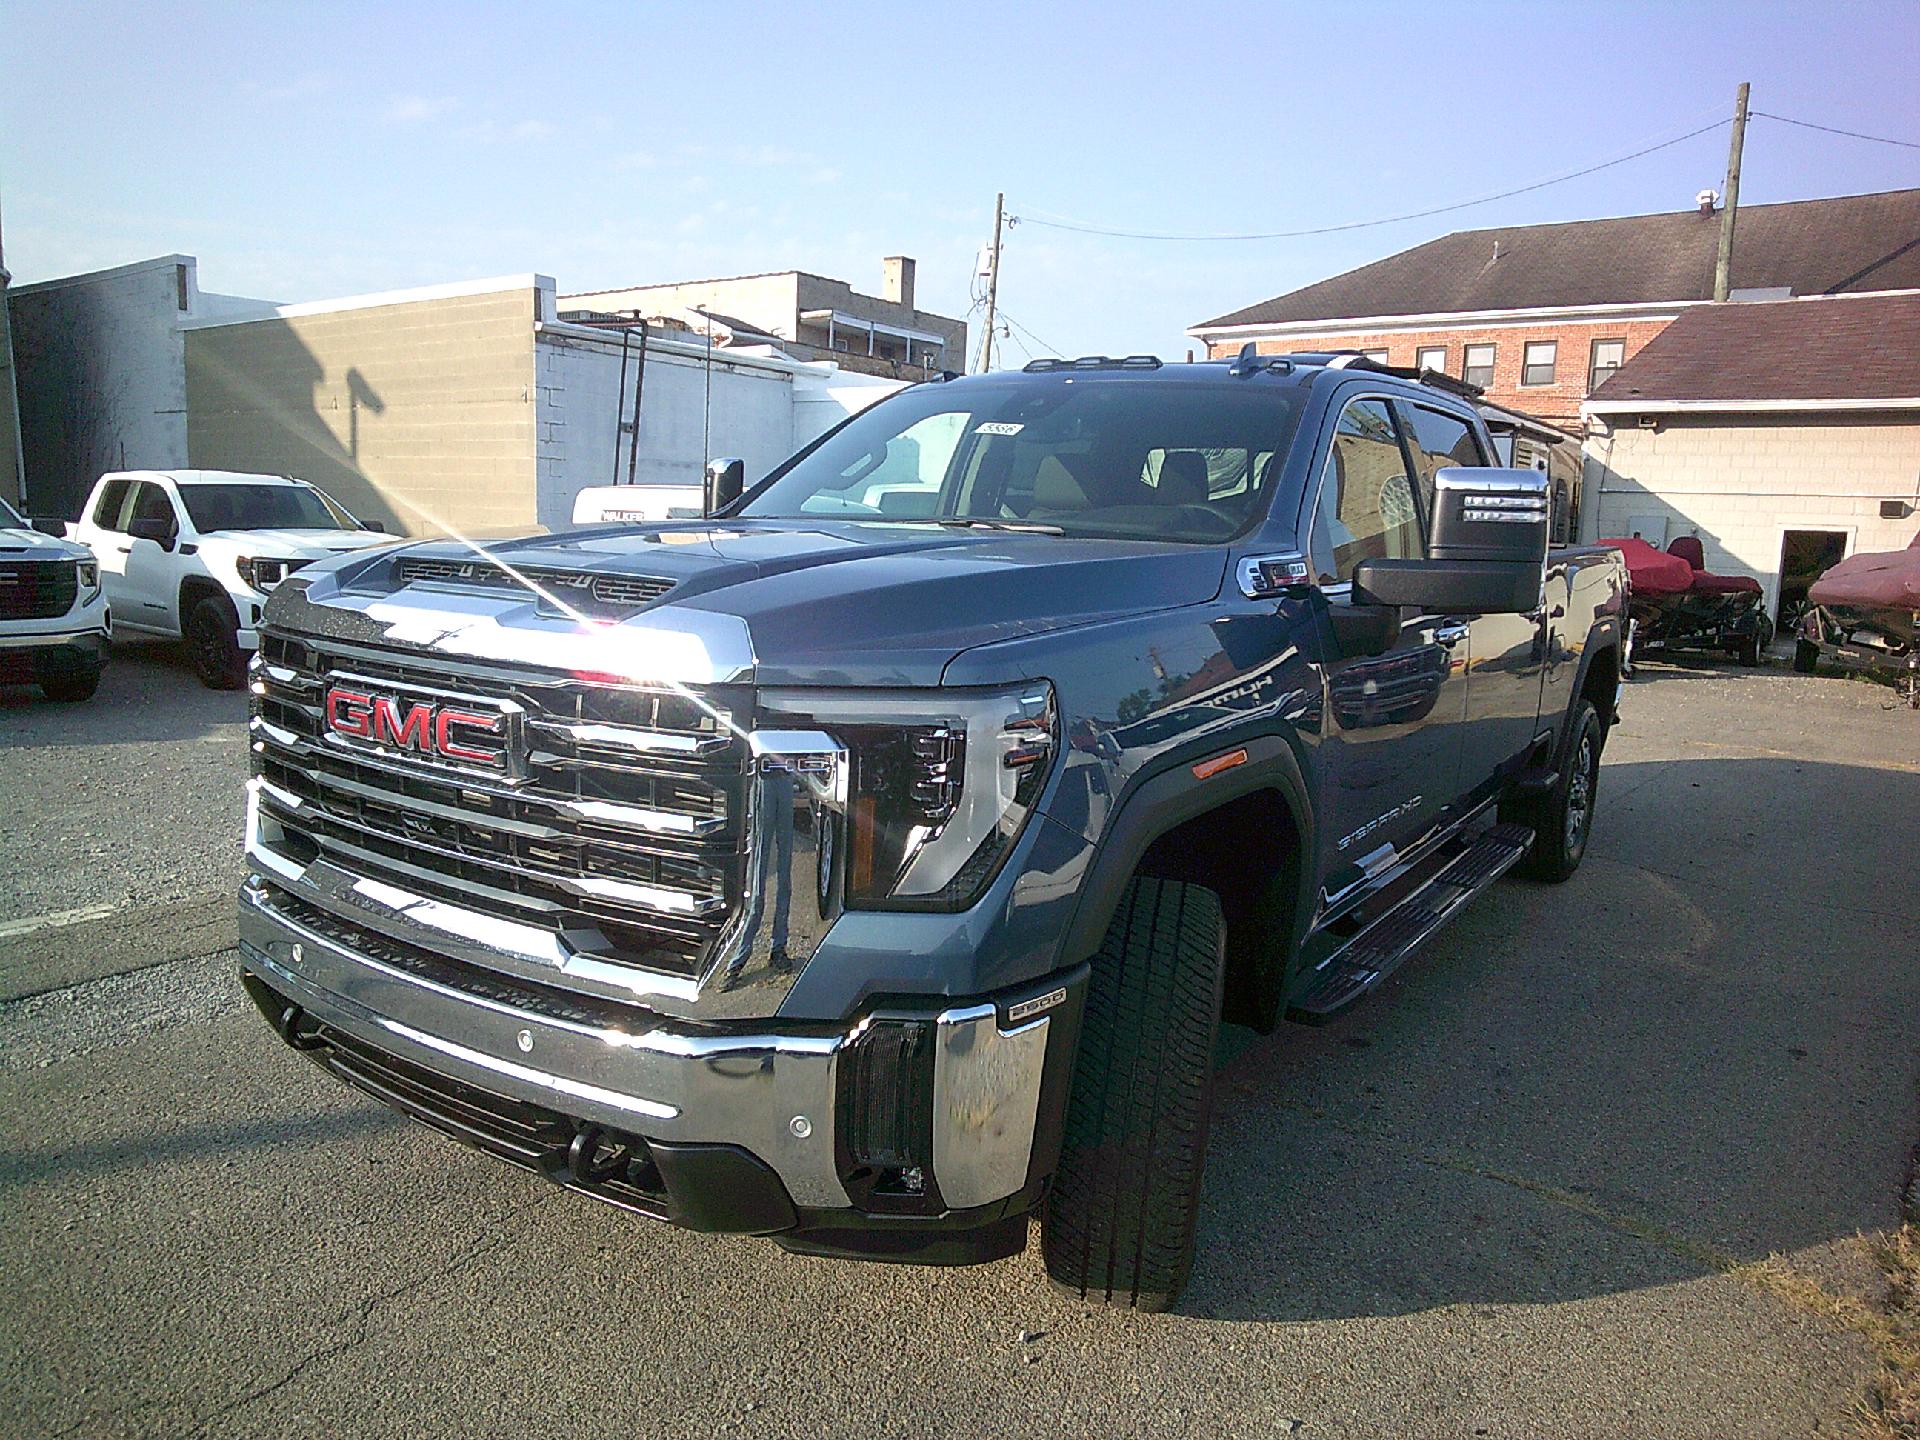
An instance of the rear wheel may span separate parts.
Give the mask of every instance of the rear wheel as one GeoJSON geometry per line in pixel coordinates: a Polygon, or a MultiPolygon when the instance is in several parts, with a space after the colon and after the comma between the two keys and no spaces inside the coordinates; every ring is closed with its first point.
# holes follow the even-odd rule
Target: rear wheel
{"type": "Polygon", "coordinates": [[[1168,1309],[1184,1288],[1191,1268],[1194,1232],[1212,1100],[1213,1060],[1225,970],[1225,926],[1218,895],[1199,885],[1136,877],[1124,898],[1093,965],[1060,1162],[1043,1216],[1043,1254],[1051,1278],[1083,1298],[1152,1311],[1168,1309]]]}
{"type": "Polygon", "coordinates": [[[204,685],[215,690],[237,689],[244,680],[245,657],[238,643],[238,618],[230,602],[222,598],[208,597],[195,604],[190,612],[185,634],[195,670],[204,685]]]}
{"type": "Polygon", "coordinates": [[[1793,668],[1797,673],[1810,674],[1815,673],[1820,655],[1820,647],[1816,642],[1801,638],[1796,641],[1793,668]]]}
{"type": "Polygon", "coordinates": [[[1535,830],[1535,841],[1518,868],[1520,874],[1555,884],[1568,879],[1579,866],[1589,838],[1597,796],[1600,757],[1605,733],[1593,704],[1584,698],[1577,701],[1569,720],[1568,740],[1556,784],[1537,799],[1503,802],[1500,818],[1526,824],[1535,830]]]}

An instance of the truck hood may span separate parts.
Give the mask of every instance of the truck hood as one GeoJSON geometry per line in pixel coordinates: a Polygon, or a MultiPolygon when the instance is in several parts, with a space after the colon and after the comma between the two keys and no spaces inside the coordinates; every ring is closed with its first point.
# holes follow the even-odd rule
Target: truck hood
{"type": "Polygon", "coordinates": [[[319,528],[315,529],[280,529],[207,532],[200,537],[203,545],[213,544],[232,551],[236,555],[282,558],[315,559],[392,543],[395,537],[378,532],[319,528]]]}
{"type": "MultiPolygon", "coordinates": [[[[954,656],[980,645],[1124,616],[1207,602],[1219,593],[1227,563],[1220,547],[859,522],[746,520],[596,528],[484,545],[484,552],[523,572],[547,570],[656,578],[672,585],[661,600],[610,628],[613,632],[740,636],[750,651],[754,679],[780,685],[935,685],[954,656]]],[[[388,633],[458,626],[468,637],[456,647],[451,627],[440,630],[450,649],[496,644],[503,630],[544,628],[525,592],[418,581],[400,586],[400,563],[420,559],[471,560],[474,551],[454,542],[430,542],[369,559],[328,565],[311,581],[310,600],[362,609],[391,625],[388,633]]]]}
{"type": "Polygon", "coordinates": [[[19,528],[0,528],[0,558],[46,560],[91,558],[92,552],[84,546],[34,530],[19,528]]]}

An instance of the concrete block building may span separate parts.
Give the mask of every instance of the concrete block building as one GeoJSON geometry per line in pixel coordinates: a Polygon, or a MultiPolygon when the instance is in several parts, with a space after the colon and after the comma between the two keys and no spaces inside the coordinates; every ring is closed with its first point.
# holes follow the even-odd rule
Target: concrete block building
{"type": "Polygon", "coordinates": [[[1696,307],[1678,318],[1586,400],[1588,538],[1637,535],[1662,548],[1682,534],[1701,538],[1709,570],[1757,577],[1775,608],[1793,603],[1820,572],[1848,554],[1905,548],[1920,527],[1920,290],[1901,293],[1827,297],[1696,307]]]}

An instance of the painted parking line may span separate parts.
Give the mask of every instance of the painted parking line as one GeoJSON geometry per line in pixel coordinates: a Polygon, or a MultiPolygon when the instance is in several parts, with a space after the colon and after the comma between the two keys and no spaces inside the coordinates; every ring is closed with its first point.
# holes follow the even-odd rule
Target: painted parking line
{"type": "Polygon", "coordinates": [[[55,929],[105,918],[113,914],[118,906],[101,904],[54,912],[0,923],[0,940],[11,939],[48,929],[55,929]]]}

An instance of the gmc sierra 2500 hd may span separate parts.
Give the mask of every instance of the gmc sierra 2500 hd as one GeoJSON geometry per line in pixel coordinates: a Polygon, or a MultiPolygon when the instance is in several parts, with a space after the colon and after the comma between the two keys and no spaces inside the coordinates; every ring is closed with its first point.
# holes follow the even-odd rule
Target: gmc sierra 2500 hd
{"type": "Polygon", "coordinates": [[[1510,867],[1563,881],[1582,859],[1617,693],[1627,579],[1617,551],[1548,549],[1544,476],[1488,466],[1489,436],[1465,389],[1342,354],[1226,362],[1087,359],[911,387],[846,421],[740,496],[738,466],[718,468],[713,518],[488,543],[427,542],[314,564],[286,578],[269,599],[254,667],[243,983],[286,1043],[399,1110],[582,1193],[696,1229],[767,1235],[798,1251],[930,1262],[980,1261],[1019,1251],[1037,1211],[1049,1273],[1081,1295],[1153,1309],[1173,1302],[1190,1269],[1218,1024],[1325,1018],[1369,991],[1463,904],[1510,867]]]}

